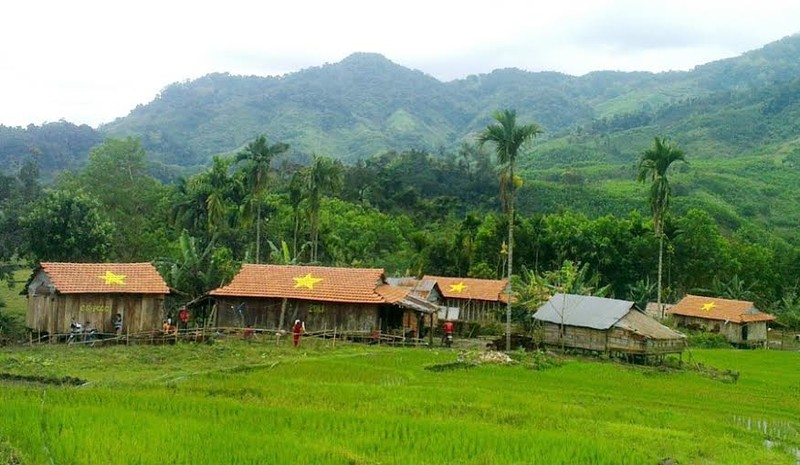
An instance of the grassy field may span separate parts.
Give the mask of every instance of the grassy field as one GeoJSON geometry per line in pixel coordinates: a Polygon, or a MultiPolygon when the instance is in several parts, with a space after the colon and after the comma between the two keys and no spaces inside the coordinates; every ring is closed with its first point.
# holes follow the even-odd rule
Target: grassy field
{"type": "Polygon", "coordinates": [[[0,427],[0,463],[46,464],[50,463],[109,464],[201,463],[438,464],[656,464],[668,457],[684,464],[797,464],[796,448],[800,447],[800,353],[772,351],[693,351],[693,359],[706,365],[739,371],[738,383],[724,382],[694,370],[663,370],[590,360],[565,359],[557,366],[539,370],[531,368],[542,360],[531,355],[518,355],[519,363],[504,365],[459,363],[459,351],[339,345],[307,339],[300,351],[288,347],[231,340],[209,345],[87,347],[49,346],[0,350],[0,427]],[[67,376],[81,378],[82,385],[55,385],[46,383],[67,376]],[[11,380],[12,375],[37,376],[26,380],[11,380]]]}
{"type": "Polygon", "coordinates": [[[4,282],[0,282],[0,301],[5,304],[4,310],[10,315],[12,315],[20,321],[24,321],[27,308],[27,304],[26,297],[20,294],[27,280],[31,274],[31,270],[25,269],[14,272],[14,278],[15,282],[9,287],[8,283],[4,282]]]}

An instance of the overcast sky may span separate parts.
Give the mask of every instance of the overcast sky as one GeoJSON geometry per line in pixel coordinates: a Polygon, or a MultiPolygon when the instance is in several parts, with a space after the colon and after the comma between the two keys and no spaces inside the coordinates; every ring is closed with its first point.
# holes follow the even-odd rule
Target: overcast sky
{"type": "Polygon", "coordinates": [[[565,0],[403,1],[383,2],[379,0],[275,1],[228,0],[221,2],[158,0],[19,0],[3,4],[0,41],[0,125],[17,126],[63,120],[95,126],[125,115],[138,104],[148,104],[166,85],[214,72],[267,76],[283,74],[318,65],[337,62],[354,52],[378,52],[397,63],[446,81],[510,66],[532,71],[554,70],[578,76],[594,70],[652,71],[685,70],[710,61],[735,56],[800,31],[800,2],[791,0],[729,1],[693,0],[565,0]]]}

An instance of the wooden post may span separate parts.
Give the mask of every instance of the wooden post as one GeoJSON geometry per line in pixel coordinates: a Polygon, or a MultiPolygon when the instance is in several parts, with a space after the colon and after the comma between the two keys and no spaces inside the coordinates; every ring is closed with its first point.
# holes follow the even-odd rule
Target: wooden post
{"type": "Polygon", "coordinates": [[[429,335],[429,341],[430,347],[433,347],[433,342],[434,322],[434,314],[432,311],[430,320],[431,320],[429,335]]]}
{"type": "Polygon", "coordinates": [[[283,298],[282,300],[280,317],[279,318],[278,329],[283,329],[284,324],[286,307],[288,302],[288,298],[283,298]]]}

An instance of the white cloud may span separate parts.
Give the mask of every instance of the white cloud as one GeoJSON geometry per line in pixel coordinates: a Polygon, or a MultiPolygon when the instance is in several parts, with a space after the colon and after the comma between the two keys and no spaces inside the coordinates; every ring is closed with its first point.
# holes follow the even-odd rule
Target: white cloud
{"type": "Polygon", "coordinates": [[[391,3],[356,0],[254,3],[244,0],[211,3],[168,0],[117,1],[75,0],[71,2],[37,0],[11,3],[3,7],[4,26],[0,31],[0,94],[0,124],[21,125],[63,119],[96,125],[127,114],[137,104],[149,102],[165,85],[213,72],[272,75],[337,61],[356,51],[377,52],[396,62],[447,80],[509,66],[533,71],[552,70],[579,75],[596,69],[649,70],[689,69],[704,62],[736,55],[798,31],[799,4],[775,0],[761,0],[755,8],[752,2],[593,0],[547,3],[511,0],[450,2],[411,0],[391,3]]]}

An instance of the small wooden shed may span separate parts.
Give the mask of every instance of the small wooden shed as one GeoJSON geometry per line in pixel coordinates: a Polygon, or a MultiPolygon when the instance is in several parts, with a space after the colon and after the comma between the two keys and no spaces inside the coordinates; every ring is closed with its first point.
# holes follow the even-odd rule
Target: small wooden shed
{"type": "Polygon", "coordinates": [[[30,278],[25,290],[28,302],[27,325],[37,331],[53,334],[68,333],[73,321],[83,324],[89,322],[92,327],[101,332],[114,333],[113,320],[119,312],[123,317],[123,333],[135,333],[160,328],[164,313],[163,302],[169,290],[165,282],[153,265],[149,263],[70,263],[42,262],[30,278]]]}
{"type": "Polygon", "coordinates": [[[762,312],[756,308],[752,302],[691,295],[686,295],[682,300],[667,310],[667,314],[673,316],[679,326],[695,329],[699,329],[722,334],[733,344],[745,346],[757,346],[767,344],[767,322],[775,320],[775,316],[762,312]]]}
{"type": "Polygon", "coordinates": [[[249,325],[261,328],[288,329],[296,318],[303,320],[308,329],[320,330],[336,328],[340,331],[366,331],[381,330],[416,331],[421,315],[433,313],[437,307],[413,295],[408,290],[387,285],[383,269],[343,268],[314,266],[268,265],[245,264],[229,285],[214,290],[208,293],[217,300],[217,326],[239,327],[249,325]]]}
{"type": "Polygon", "coordinates": [[[445,308],[443,316],[440,311],[440,317],[446,319],[456,319],[460,321],[471,321],[478,322],[497,321],[498,316],[504,312],[508,297],[507,292],[508,280],[495,280],[471,278],[463,278],[432,276],[425,276],[422,281],[431,281],[435,282],[441,294],[441,305],[445,308]],[[452,312],[455,316],[450,316],[452,312]]]}
{"type": "Polygon", "coordinates": [[[659,355],[683,352],[685,336],[661,324],[637,309],[633,302],[599,297],[567,294],[556,294],[539,308],[533,317],[543,325],[543,342],[548,345],[593,351],[630,355],[659,355]]]}

